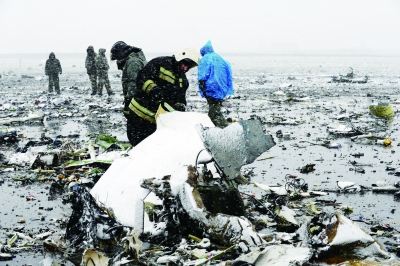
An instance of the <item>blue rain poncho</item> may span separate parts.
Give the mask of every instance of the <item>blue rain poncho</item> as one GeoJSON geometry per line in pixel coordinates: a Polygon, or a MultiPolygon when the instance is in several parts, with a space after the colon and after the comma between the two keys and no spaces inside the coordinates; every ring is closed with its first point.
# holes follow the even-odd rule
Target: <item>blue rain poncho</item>
{"type": "MultiPolygon", "coordinates": [[[[200,52],[203,57],[200,60],[198,68],[198,81],[205,80],[205,86],[206,96],[213,98],[217,100],[223,100],[226,96],[231,95],[234,93],[232,81],[232,72],[230,64],[220,56],[214,52],[212,45],[210,41],[209,41],[201,48],[200,52]]],[[[202,98],[204,96],[199,86],[199,92],[202,98]]]]}

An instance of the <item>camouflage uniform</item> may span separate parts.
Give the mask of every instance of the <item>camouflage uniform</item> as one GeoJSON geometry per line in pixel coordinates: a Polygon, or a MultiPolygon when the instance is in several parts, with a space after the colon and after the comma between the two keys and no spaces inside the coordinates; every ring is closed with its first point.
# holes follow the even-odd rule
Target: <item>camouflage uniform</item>
{"type": "Polygon", "coordinates": [[[120,41],[114,44],[111,49],[111,60],[117,60],[118,69],[122,70],[122,78],[121,78],[123,90],[124,102],[124,108],[123,112],[125,117],[127,120],[127,135],[128,139],[132,145],[135,145],[135,140],[137,133],[137,128],[142,128],[141,119],[137,122],[136,115],[130,111],[129,106],[133,96],[134,92],[137,90],[136,81],[138,73],[147,63],[147,61],[143,52],[140,48],[128,45],[124,42],[120,41]]]}
{"type": "Polygon", "coordinates": [[[221,108],[223,101],[214,99],[215,98],[208,97],[210,98],[206,98],[209,108],[208,115],[216,127],[224,128],[228,126],[229,124],[225,118],[224,117],[221,111],[221,108]]]}
{"type": "Polygon", "coordinates": [[[129,56],[126,62],[122,72],[122,77],[121,81],[122,81],[123,92],[124,98],[131,98],[133,97],[133,93],[136,89],[136,80],[138,72],[143,68],[143,66],[147,64],[147,61],[143,52],[139,51],[140,52],[132,52],[129,56]]]}
{"type": "Polygon", "coordinates": [[[59,79],[58,75],[62,73],[62,69],[59,60],[55,58],[55,55],[52,51],[49,56],[49,59],[47,59],[45,67],[45,75],[49,76],[49,84],[48,89],[50,93],[53,91],[53,85],[57,94],[60,94],[59,79]]]}
{"type": "Polygon", "coordinates": [[[94,50],[93,46],[89,46],[87,49],[87,55],[85,63],[85,66],[87,70],[87,75],[88,73],[91,84],[92,90],[92,95],[95,95],[97,92],[97,79],[96,62],[96,58],[97,54],[94,51],[94,50]]]}
{"type": "Polygon", "coordinates": [[[108,71],[109,67],[105,53],[106,49],[102,48],[99,48],[99,53],[96,57],[96,66],[98,78],[98,95],[102,95],[103,86],[104,84],[108,94],[108,95],[112,95],[113,93],[111,89],[109,80],[108,75],[108,71]]]}
{"type": "Polygon", "coordinates": [[[138,127],[138,123],[137,119],[134,119],[135,114],[131,113],[130,108],[129,110],[129,105],[132,99],[133,95],[137,88],[136,84],[136,80],[138,73],[143,67],[143,66],[147,64],[147,61],[142,50],[138,52],[132,52],[128,57],[122,72],[122,83],[124,99],[124,111],[123,109],[124,114],[127,119],[127,132],[128,140],[132,143],[134,143],[135,135],[136,131],[132,129],[138,127]]]}

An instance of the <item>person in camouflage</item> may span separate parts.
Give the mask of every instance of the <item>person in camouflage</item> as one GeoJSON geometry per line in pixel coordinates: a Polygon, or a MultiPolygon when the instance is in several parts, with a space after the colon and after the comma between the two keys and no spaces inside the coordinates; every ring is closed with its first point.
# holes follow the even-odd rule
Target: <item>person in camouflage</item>
{"type": "Polygon", "coordinates": [[[124,103],[124,108],[123,113],[127,120],[127,134],[128,140],[132,143],[135,136],[131,134],[135,131],[131,129],[138,126],[133,118],[137,115],[131,113],[129,106],[132,99],[134,93],[137,89],[136,84],[136,80],[138,73],[147,63],[145,56],[141,48],[136,47],[127,45],[124,41],[117,41],[112,47],[110,56],[111,60],[117,60],[118,69],[122,70],[122,78],[121,80],[123,89],[124,103]]]}
{"type": "Polygon", "coordinates": [[[91,84],[92,88],[92,92],[91,95],[95,95],[97,92],[97,79],[96,62],[96,58],[97,54],[94,51],[94,50],[93,46],[89,46],[87,49],[87,55],[85,63],[85,66],[87,70],[87,75],[88,73],[91,84]]]}
{"type": "Polygon", "coordinates": [[[103,85],[105,85],[105,87],[109,96],[113,95],[114,94],[111,89],[109,80],[108,75],[108,71],[109,67],[106,56],[105,55],[106,49],[100,47],[98,55],[96,57],[96,66],[98,78],[98,95],[102,96],[103,85]]]}
{"type": "Polygon", "coordinates": [[[51,94],[53,90],[53,85],[57,94],[60,94],[59,79],[59,74],[62,74],[62,70],[60,62],[56,57],[55,59],[55,55],[52,51],[49,55],[49,59],[47,59],[45,67],[45,73],[49,78],[49,84],[48,89],[51,94]]]}

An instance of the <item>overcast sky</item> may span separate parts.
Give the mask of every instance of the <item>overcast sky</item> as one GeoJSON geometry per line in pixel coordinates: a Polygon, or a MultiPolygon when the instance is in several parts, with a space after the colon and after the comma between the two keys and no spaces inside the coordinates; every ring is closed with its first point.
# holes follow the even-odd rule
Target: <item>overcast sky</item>
{"type": "Polygon", "coordinates": [[[51,51],[58,53],[84,53],[88,45],[93,45],[97,49],[103,47],[109,51],[113,43],[120,40],[141,48],[146,52],[164,52],[168,54],[187,46],[202,47],[210,38],[217,53],[268,53],[345,50],[372,53],[400,54],[400,0],[361,0],[357,1],[345,0],[279,0],[274,1],[198,0],[141,1],[103,0],[69,0],[65,1],[43,0],[0,0],[0,53],[47,53],[51,51]]]}

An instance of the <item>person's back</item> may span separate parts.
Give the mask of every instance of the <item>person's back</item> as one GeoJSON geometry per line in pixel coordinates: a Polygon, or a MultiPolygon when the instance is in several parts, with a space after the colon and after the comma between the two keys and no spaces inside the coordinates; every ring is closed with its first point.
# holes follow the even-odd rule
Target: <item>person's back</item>
{"type": "MultiPolygon", "coordinates": [[[[210,41],[209,41],[201,48],[200,52],[203,57],[200,59],[200,63],[198,69],[198,81],[205,81],[206,97],[210,97],[217,100],[222,100],[229,95],[233,95],[232,73],[231,66],[228,61],[224,60],[221,56],[214,52],[214,50],[210,41]]],[[[204,96],[202,91],[200,90],[201,95],[204,96]]]]}
{"type": "Polygon", "coordinates": [[[103,74],[108,72],[109,66],[107,60],[105,56],[105,53],[106,49],[100,47],[98,55],[96,57],[96,69],[99,74],[103,74]]]}
{"type": "Polygon", "coordinates": [[[136,80],[138,73],[147,63],[147,61],[144,54],[142,50],[139,51],[130,53],[124,66],[122,72],[122,79],[121,77],[124,98],[132,98],[135,90],[137,89],[136,84],[136,80]]]}

